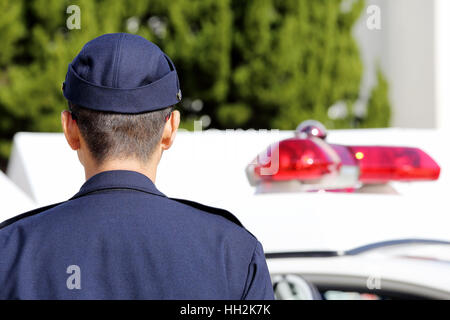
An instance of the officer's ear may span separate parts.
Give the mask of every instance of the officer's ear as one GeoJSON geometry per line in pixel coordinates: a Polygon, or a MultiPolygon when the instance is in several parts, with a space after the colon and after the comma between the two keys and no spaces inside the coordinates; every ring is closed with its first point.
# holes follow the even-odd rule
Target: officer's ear
{"type": "Polygon", "coordinates": [[[62,128],[66,139],[69,145],[73,150],[79,150],[81,145],[80,140],[80,132],[78,126],[76,122],[73,118],[71,113],[69,111],[65,110],[61,113],[61,118],[62,128]]]}
{"type": "Polygon", "coordinates": [[[161,141],[161,146],[162,150],[166,150],[170,148],[175,138],[180,122],[180,114],[178,110],[173,110],[169,118],[166,122],[164,127],[162,136],[161,141]]]}

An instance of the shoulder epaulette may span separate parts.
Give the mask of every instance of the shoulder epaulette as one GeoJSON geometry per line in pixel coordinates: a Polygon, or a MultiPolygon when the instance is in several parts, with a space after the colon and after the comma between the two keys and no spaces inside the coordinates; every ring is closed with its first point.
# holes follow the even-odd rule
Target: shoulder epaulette
{"type": "Polygon", "coordinates": [[[0,224],[0,229],[1,229],[15,222],[28,217],[35,215],[50,209],[59,205],[65,202],[64,200],[63,202],[61,202],[49,205],[32,210],[16,216],[6,220],[1,223],[0,224]]]}
{"type": "Polygon", "coordinates": [[[203,211],[213,214],[221,216],[234,223],[240,226],[240,227],[244,227],[237,217],[228,211],[223,209],[204,205],[193,201],[182,199],[172,198],[168,198],[170,199],[184,204],[200,210],[203,211]]]}

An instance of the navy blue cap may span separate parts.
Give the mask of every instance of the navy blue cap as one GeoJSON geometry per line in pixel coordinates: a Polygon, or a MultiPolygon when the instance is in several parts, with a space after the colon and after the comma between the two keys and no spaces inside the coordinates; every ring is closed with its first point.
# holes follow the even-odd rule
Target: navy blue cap
{"type": "Polygon", "coordinates": [[[66,99],[75,104],[93,110],[122,113],[142,113],[161,109],[177,104],[181,99],[181,93],[178,76],[174,65],[168,56],[156,45],[142,37],[135,35],[123,33],[104,34],[92,40],[86,44],[75,58],[69,65],[65,81],[63,85],[63,93],[66,99]]]}

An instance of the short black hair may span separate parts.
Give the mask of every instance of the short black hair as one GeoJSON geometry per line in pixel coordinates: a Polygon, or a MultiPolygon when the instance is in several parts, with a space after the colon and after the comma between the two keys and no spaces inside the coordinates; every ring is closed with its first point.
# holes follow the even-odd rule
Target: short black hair
{"type": "Polygon", "coordinates": [[[144,162],[148,161],[155,150],[162,136],[164,125],[173,108],[171,107],[159,110],[137,114],[124,114],[98,111],[89,109],[69,102],[69,109],[73,117],[76,121],[82,136],[86,142],[90,152],[99,165],[106,160],[134,158],[140,161],[144,162]]]}

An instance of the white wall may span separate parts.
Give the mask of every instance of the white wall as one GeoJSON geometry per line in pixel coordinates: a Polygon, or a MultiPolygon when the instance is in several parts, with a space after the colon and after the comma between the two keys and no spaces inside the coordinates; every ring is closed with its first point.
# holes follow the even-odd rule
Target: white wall
{"type": "Polygon", "coordinates": [[[444,76],[448,77],[447,70],[444,74],[436,72],[442,70],[444,59],[436,59],[439,40],[443,40],[448,23],[444,15],[448,12],[449,0],[366,0],[367,5],[378,5],[381,11],[381,30],[369,30],[366,25],[366,21],[369,16],[365,11],[354,29],[354,34],[360,46],[362,58],[366,68],[362,83],[363,93],[368,91],[376,82],[376,71],[375,66],[378,60],[390,84],[390,98],[393,108],[391,125],[397,127],[426,128],[435,128],[443,126],[441,109],[442,109],[443,98],[438,98],[438,88],[444,76]]]}
{"type": "Polygon", "coordinates": [[[435,27],[436,31],[435,36],[436,86],[437,125],[440,128],[450,129],[450,21],[449,17],[450,7],[450,0],[436,0],[435,9],[435,27]]]}

